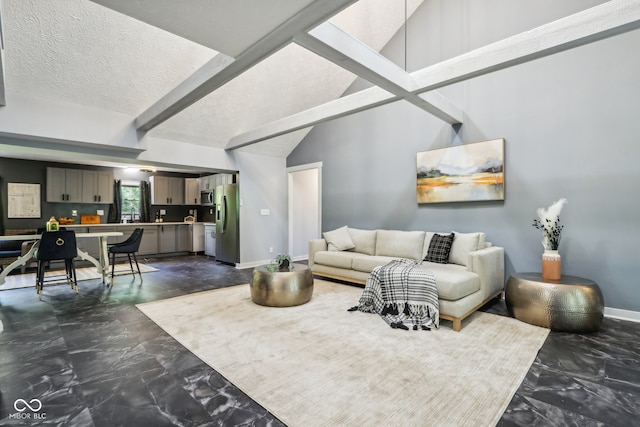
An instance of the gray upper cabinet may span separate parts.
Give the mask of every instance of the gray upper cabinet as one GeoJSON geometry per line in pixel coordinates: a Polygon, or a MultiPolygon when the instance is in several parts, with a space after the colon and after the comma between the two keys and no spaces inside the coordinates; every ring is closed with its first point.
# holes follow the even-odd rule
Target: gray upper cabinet
{"type": "Polygon", "coordinates": [[[77,203],[113,203],[113,173],[110,171],[97,171],[74,169],[57,168],[47,167],[46,198],[46,202],[77,203]]]}
{"type": "Polygon", "coordinates": [[[82,173],[83,178],[82,183],[82,202],[87,203],[113,203],[113,173],[108,171],[93,171],[83,170],[82,173]]]}
{"type": "Polygon", "coordinates": [[[215,185],[213,179],[214,175],[210,175],[199,178],[200,182],[200,187],[201,191],[208,191],[213,190],[215,189],[215,185]]]}
{"type": "Polygon", "coordinates": [[[185,188],[185,194],[184,199],[185,205],[200,205],[200,195],[199,182],[198,178],[184,178],[185,188]]]}
{"type": "Polygon", "coordinates": [[[185,187],[184,178],[161,176],[150,176],[151,192],[151,203],[157,205],[184,205],[184,195],[185,187]]]}
{"type": "Polygon", "coordinates": [[[200,178],[200,187],[202,191],[215,190],[216,187],[220,185],[230,184],[233,183],[233,174],[216,174],[212,175],[205,176],[200,178]]]}
{"type": "Polygon", "coordinates": [[[82,170],[76,169],[53,168],[49,167],[47,169],[46,198],[46,202],[75,203],[82,203],[82,170]]]}

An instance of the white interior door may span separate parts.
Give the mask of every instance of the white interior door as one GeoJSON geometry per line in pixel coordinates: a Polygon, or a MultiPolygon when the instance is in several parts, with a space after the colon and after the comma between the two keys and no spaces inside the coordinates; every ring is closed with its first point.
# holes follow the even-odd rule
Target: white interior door
{"type": "Polygon", "coordinates": [[[309,240],[321,237],[321,181],[322,163],[315,163],[286,169],[288,173],[289,235],[289,253],[294,261],[308,259],[308,244],[309,240]]]}

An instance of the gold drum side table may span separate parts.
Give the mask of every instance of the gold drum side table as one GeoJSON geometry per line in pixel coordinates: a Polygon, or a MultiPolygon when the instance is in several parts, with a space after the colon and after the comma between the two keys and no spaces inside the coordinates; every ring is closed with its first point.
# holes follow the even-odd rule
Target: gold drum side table
{"type": "Polygon", "coordinates": [[[558,331],[573,332],[592,332],[598,330],[602,322],[604,306],[603,295],[598,285],[591,280],[579,277],[563,275],[559,280],[550,280],[542,279],[541,273],[519,273],[511,276],[507,282],[505,293],[506,304],[509,311],[515,318],[524,322],[558,331]]]}
{"type": "Polygon", "coordinates": [[[253,302],[260,305],[276,307],[286,307],[300,305],[307,302],[311,299],[313,291],[313,277],[310,269],[306,266],[298,264],[292,264],[291,271],[269,271],[266,266],[261,266],[254,269],[250,286],[251,294],[251,298],[253,302]]]}

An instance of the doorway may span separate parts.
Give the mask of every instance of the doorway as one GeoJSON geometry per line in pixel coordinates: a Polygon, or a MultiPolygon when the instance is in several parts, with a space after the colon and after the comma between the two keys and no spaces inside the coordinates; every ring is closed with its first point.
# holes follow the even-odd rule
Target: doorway
{"type": "Polygon", "coordinates": [[[308,259],[308,244],[309,240],[320,238],[322,231],[321,219],[322,209],[321,202],[322,162],[287,168],[288,178],[288,219],[289,253],[293,261],[308,259]]]}

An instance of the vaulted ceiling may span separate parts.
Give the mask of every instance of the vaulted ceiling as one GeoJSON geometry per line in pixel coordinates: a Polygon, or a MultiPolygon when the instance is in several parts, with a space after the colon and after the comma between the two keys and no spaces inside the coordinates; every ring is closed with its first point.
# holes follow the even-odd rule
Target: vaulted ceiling
{"type": "MultiPolygon", "coordinates": [[[[373,51],[379,51],[402,27],[405,21],[423,1],[416,0],[403,1],[371,0],[283,0],[276,1],[248,0],[225,1],[221,0],[140,0],[133,2],[114,0],[3,0],[3,10],[5,89],[33,95],[132,115],[141,120],[157,111],[170,113],[143,129],[153,136],[199,145],[224,148],[237,136],[274,121],[339,98],[356,78],[355,74],[291,41],[295,37],[330,19],[329,30],[338,35],[344,33],[373,51]],[[201,81],[214,77],[214,86],[197,88],[201,81]],[[215,73],[229,65],[236,67],[223,76],[215,73]]],[[[298,144],[311,128],[307,127],[239,149],[285,156],[298,144]]]]}
{"type": "Polygon", "coordinates": [[[614,0],[410,73],[378,53],[420,5],[422,0],[391,1],[387,0],[185,0],[178,2],[170,0],[4,0],[2,23],[4,51],[0,63],[5,74],[0,89],[132,116],[137,131],[160,139],[216,148],[248,150],[285,157],[316,123],[402,99],[452,124],[461,123],[463,114],[458,107],[436,92],[439,88],[639,28],[640,8],[639,0],[614,0]],[[342,96],[359,75],[373,85],[349,96],[342,96]]]}

